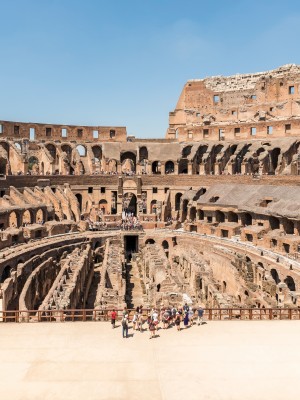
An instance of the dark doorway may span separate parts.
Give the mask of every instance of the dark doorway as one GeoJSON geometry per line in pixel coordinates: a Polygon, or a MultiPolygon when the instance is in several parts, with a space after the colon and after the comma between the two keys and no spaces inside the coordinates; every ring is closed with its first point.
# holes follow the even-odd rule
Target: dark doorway
{"type": "Polygon", "coordinates": [[[124,235],[124,240],[125,256],[127,261],[131,261],[132,255],[134,253],[138,252],[138,236],[136,235],[126,235],[125,237],[124,235]]]}

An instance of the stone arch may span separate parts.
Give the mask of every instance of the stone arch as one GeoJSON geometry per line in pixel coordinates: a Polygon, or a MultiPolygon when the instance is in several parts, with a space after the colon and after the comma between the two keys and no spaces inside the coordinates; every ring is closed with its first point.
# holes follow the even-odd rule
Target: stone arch
{"type": "Polygon", "coordinates": [[[28,170],[31,171],[38,171],[39,167],[39,161],[37,157],[33,156],[31,156],[30,158],[29,156],[28,163],[28,170]]]}
{"type": "Polygon", "coordinates": [[[77,145],[76,148],[77,151],[81,158],[82,157],[86,157],[87,153],[87,151],[86,147],[81,144],[79,145],[77,145]]]}
{"type": "Polygon", "coordinates": [[[188,160],[186,159],[182,159],[179,161],[178,172],[180,174],[187,174],[188,172],[188,160]]]}
{"type": "Polygon", "coordinates": [[[107,200],[103,199],[102,198],[99,202],[99,209],[102,211],[103,215],[107,214],[108,208],[108,204],[107,200]]]}
{"type": "Polygon", "coordinates": [[[153,199],[150,204],[150,213],[152,214],[156,214],[157,208],[157,200],[153,199]]]}
{"type": "Polygon", "coordinates": [[[102,150],[101,146],[97,145],[93,146],[92,145],[92,150],[95,161],[100,162],[102,158],[102,150]]]}
{"type": "Polygon", "coordinates": [[[238,223],[238,215],[235,213],[230,211],[229,213],[228,211],[228,222],[234,222],[238,223]]]}
{"type": "Polygon", "coordinates": [[[40,222],[45,221],[44,214],[43,210],[42,209],[38,209],[36,213],[36,223],[42,223],[40,222]]]}
{"type": "Polygon", "coordinates": [[[281,228],[280,227],[280,223],[279,219],[273,216],[270,216],[269,219],[270,228],[273,230],[281,228]]]}
{"type": "Polygon", "coordinates": [[[71,146],[67,144],[63,144],[61,147],[61,150],[66,153],[69,161],[71,161],[72,152],[72,148],[71,146]]]}
{"type": "Polygon", "coordinates": [[[293,234],[294,232],[294,222],[286,218],[284,218],[283,221],[283,227],[286,234],[293,234]]]}
{"type": "Polygon", "coordinates": [[[281,152],[281,149],[276,147],[276,148],[273,149],[270,154],[271,158],[272,169],[275,174],[276,169],[278,165],[278,159],[281,152]]]}
{"type": "Polygon", "coordinates": [[[222,212],[218,210],[216,212],[216,222],[221,223],[225,222],[225,214],[222,212]]]}
{"type": "Polygon", "coordinates": [[[176,193],[175,198],[175,211],[179,211],[180,210],[181,198],[183,194],[181,193],[176,193]]]}
{"type": "Polygon", "coordinates": [[[279,277],[279,275],[276,269],[274,268],[273,267],[270,271],[272,277],[276,284],[280,283],[281,281],[279,277]]]}
{"type": "Polygon", "coordinates": [[[9,227],[19,227],[20,225],[20,221],[18,215],[15,211],[12,211],[9,215],[9,227]]]}
{"type": "Polygon", "coordinates": [[[197,220],[196,219],[197,214],[196,211],[196,207],[194,206],[190,208],[190,219],[193,221],[197,220]]]}
{"type": "Polygon", "coordinates": [[[188,204],[188,200],[184,199],[186,200],[183,200],[182,207],[182,222],[184,222],[186,220],[187,216],[188,204]]]}
{"type": "Polygon", "coordinates": [[[23,224],[32,224],[33,222],[32,214],[31,214],[30,210],[25,210],[22,217],[23,224]]]}
{"type": "Polygon", "coordinates": [[[148,238],[147,240],[146,238],[145,245],[150,244],[155,244],[155,240],[152,238],[148,238]]]}
{"type": "Polygon", "coordinates": [[[2,283],[8,278],[11,276],[11,268],[8,264],[3,270],[1,277],[1,279],[0,283],[2,283]]]}
{"type": "Polygon", "coordinates": [[[170,160],[171,161],[167,161],[165,165],[165,174],[170,174],[174,173],[174,162],[170,160]]]}
{"type": "Polygon", "coordinates": [[[242,214],[242,223],[245,227],[246,226],[252,225],[252,215],[249,213],[246,213],[242,214]]]}
{"type": "Polygon", "coordinates": [[[135,194],[131,192],[128,192],[123,195],[122,206],[122,208],[125,213],[132,213],[135,215],[136,215],[137,209],[137,198],[135,194]]]}
{"type": "Polygon", "coordinates": [[[153,161],[152,164],[151,168],[152,172],[152,174],[161,174],[161,173],[160,169],[161,165],[160,161],[153,161]]]}
{"type": "Polygon", "coordinates": [[[284,282],[288,287],[290,291],[296,291],[296,287],[294,279],[290,276],[287,276],[284,280],[284,282]]]}
{"type": "Polygon", "coordinates": [[[108,171],[112,173],[116,173],[117,171],[117,161],[114,159],[110,159],[108,163],[108,171]]]}
{"type": "Polygon", "coordinates": [[[144,160],[148,160],[148,150],[146,146],[142,146],[141,148],[140,146],[139,153],[139,160],[140,162],[144,160]]]}
{"type": "Polygon", "coordinates": [[[165,240],[162,242],[162,246],[167,257],[169,257],[169,244],[167,240],[165,240]]]}
{"type": "Polygon", "coordinates": [[[191,150],[193,146],[192,145],[189,145],[185,146],[182,150],[182,157],[184,158],[186,158],[191,154],[191,150]]]}
{"type": "Polygon", "coordinates": [[[56,162],[57,150],[55,146],[51,143],[49,143],[45,145],[46,148],[50,154],[54,161],[55,162],[56,162]]]}
{"type": "Polygon", "coordinates": [[[126,173],[127,172],[135,172],[136,170],[136,155],[132,152],[128,151],[121,154],[121,158],[122,172],[126,173]]]}

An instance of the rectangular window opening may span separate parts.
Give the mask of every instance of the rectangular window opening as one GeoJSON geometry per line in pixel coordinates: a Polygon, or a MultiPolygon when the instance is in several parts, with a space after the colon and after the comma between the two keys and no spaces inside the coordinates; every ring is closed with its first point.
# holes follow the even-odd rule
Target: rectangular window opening
{"type": "Polygon", "coordinates": [[[3,126],[4,125],[0,124],[0,134],[4,133],[3,132],[3,126]]]}
{"type": "Polygon", "coordinates": [[[251,127],[250,130],[250,134],[251,136],[255,136],[256,134],[256,127],[251,127]]]}
{"type": "Polygon", "coordinates": [[[115,130],[110,130],[110,138],[114,138],[116,135],[116,134],[115,130]]]}
{"type": "Polygon", "coordinates": [[[295,92],[295,87],[293,86],[289,86],[289,94],[294,94],[295,92]]]}
{"type": "Polygon", "coordinates": [[[14,125],[14,135],[20,136],[19,135],[20,131],[20,127],[16,125],[14,125]]]}
{"type": "Polygon", "coordinates": [[[254,100],[258,97],[255,95],[251,95],[251,99],[254,100]]]}
{"type": "Polygon", "coordinates": [[[93,187],[88,187],[88,193],[91,194],[93,193],[93,187]]]}
{"type": "Polygon", "coordinates": [[[218,95],[214,95],[213,98],[214,103],[219,103],[220,101],[220,96],[218,95]]]}
{"type": "Polygon", "coordinates": [[[286,124],[285,127],[285,133],[289,133],[291,130],[291,124],[286,124]]]}
{"type": "Polygon", "coordinates": [[[52,133],[52,128],[50,127],[46,127],[46,137],[51,137],[52,133]]]}
{"type": "Polygon", "coordinates": [[[235,136],[239,136],[240,134],[240,128],[238,127],[236,128],[234,128],[234,132],[235,136]]]}
{"type": "Polygon", "coordinates": [[[267,134],[272,134],[273,132],[273,127],[271,126],[267,126],[267,134]]]}
{"type": "Polygon", "coordinates": [[[35,139],[35,128],[30,128],[30,141],[34,141],[35,139]]]}
{"type": "Polygon", "coordinates": [[[203,129],[203,137],[205,138],[209,137],[209,129],[203,129]]]}
{"type": "Polygon", "coordinates": [[[106,191],[106,188],[105,187],[101,187],[101,192],[103,195],[106,191]]]}
{"type": "Polygon", "coordinates": [[[82,138],[83,134],[83,129],[77,129],[77,136],[78,138],[82,138]]]}
{"type": "Polygon", "coordinates": [[[93,139],[98,139],[99,138],[99,134],[98,130],[93,130],[93,139]]]}
{"type": "Polygon", "coordinates": [[[155,193],[155,195],[158,191],[157,187],[153,187],[153,193],[155,193]]]}
{"type": "Polygon", "coordinates": [[[61,131],[61,136],[63,137],[67,137],[67,129],[66,128],[62,128],[61,131]]]}

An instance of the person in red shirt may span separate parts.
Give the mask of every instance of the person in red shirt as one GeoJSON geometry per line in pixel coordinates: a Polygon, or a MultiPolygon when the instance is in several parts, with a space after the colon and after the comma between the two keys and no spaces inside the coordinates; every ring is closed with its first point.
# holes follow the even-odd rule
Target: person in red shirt
{"type": "Polygon", "coordinates": [[[115,324],[117,316],[117,312],[115,310],[114,308],[111,314],[111,322],[113,330],[115,328],[115,324]]]}

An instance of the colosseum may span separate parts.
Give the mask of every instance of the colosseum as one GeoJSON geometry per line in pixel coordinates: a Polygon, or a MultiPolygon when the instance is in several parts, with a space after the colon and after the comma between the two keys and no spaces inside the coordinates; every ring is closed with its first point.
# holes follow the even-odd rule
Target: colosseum
{"type": "Polygon", "coordinates": [[[186,81],[175,108],[169,115],[169,126],[164,139],[141,139],[127,135],[126,127],[108,126],[80,126],[0,121],[0,321],[38,321],[61,318],[68,319],[97,319],[113,308],[134,308],[142,304],[146,308],[174,305],[179,306],[186,302],[196,307],[201,303],[209,319],[242,318],[252,319],[299,318],[300,287],[300,66],[292,64],[267,72],[225,77],[219,76],[186,81]]]}

